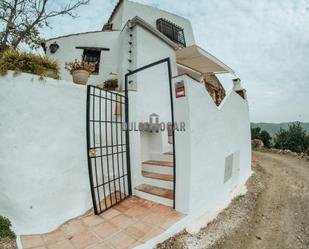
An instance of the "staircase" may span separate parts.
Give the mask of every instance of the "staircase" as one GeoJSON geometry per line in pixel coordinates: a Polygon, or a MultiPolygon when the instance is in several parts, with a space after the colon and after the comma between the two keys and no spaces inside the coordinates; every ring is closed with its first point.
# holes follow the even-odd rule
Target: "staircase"
{"type": "Polygon", "coordinates": [[[170,151],[161,155],[158,155],[158,160],[149,160],[142,162],[142,170],[141,174],[142,174],[143,183],[136,187],[135,186],[136,195],[142,198],[146,199],[166,205],[173,206],[173,155],[170,151]]]}

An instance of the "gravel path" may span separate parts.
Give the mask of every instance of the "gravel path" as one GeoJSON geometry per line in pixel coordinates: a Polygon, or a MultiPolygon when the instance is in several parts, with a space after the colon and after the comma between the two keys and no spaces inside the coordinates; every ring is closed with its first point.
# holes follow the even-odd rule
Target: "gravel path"
{"type": "Polygon", "coordinates": [[[282,155],[266,153],[254,152],[252,166],[255,173],[247,182],[248,191],[246,195],[235,198],[228,208],[221,212],[217,218],[206,227],[202,229],[198,234],[192,235],[184,231],[157,246],[158,249],[180,249],[184,248],[193,249],[302,249],[309,249],[309,163],[293,157],[282,155]]]}

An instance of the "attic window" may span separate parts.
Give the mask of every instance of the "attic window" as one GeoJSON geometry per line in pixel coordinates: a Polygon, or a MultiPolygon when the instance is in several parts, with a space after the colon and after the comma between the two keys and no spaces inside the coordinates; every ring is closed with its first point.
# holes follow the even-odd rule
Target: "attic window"
{"type": "Polygon", "coordinates": [[[186,47],[184,32],[183,28],[182,28],[175,24],[165,19],[161,18],[156,21],[157,29],[167,37],[181,47],[186,47]]]}
{"type": "Polygon", "coordinates": [[[101,50],[84,49],[83,56],[84,59],[86,55],[86,60],[90,63],[96,63],[95,68],[95,72],[94,70],[93,74],[97,74],[99,73],[100,61],[101,54],[101,50]]]}
{"type": "Polygon", "coordinates": [[[104,31],[108,31],[112,30],[113,24],[108,23],[104,25],[102,30],[104,31]]]}

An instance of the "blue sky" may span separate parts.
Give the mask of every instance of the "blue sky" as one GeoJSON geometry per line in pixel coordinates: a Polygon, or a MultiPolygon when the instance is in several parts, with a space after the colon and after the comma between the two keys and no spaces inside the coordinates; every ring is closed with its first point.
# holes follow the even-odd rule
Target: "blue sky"
{"type": "MultiPolygon", "coordinates": [[[[216,56],[236,71],[237,75],[242,79],[242,84],[247,90],[249,99],[251,120],[255,122],[257,121],[276,122],[300,120],[309,122],[309,0],[190,0],[136,0],[140,2],[186,17],[191,20],[197,44],[216,56]]],[[[74,33],[93,30],[99,30],[108,18],[117,0],[91,0],[90,5],[81,7],[78,11],[79,18],[61,17],[51,21],[52,29],[46,29],[42,31],[45,38],[74,33]]],[[[224,76],[222,80],[226,89],[231,88],[231,77],[224,76]]],[[[62,3],[58,0],[52,4],[62,3]]]]}

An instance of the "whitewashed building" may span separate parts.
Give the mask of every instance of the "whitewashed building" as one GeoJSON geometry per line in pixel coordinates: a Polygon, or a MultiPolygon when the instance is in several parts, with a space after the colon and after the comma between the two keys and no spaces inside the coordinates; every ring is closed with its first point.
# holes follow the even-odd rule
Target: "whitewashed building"
{"type": "MultiPolygon", "coordinates": [[[[50,112],[43,118],[55,126],[50,128],[54,135],[49,141],[39,141],[42,147],[54,142],[54,147],[44,153],[44,158],[49,161],[49,170],[42,169],[39,173],[43,186],[47,178],[51,183],[54,179],[59,185],[48,184],[49,206],[28,209],[24,207],[19,211],[23,216],[23,224],[18,227],[21,233],[38,233],[47,232],[69,219],[81,214],[94,205],[99,213],[109,207],[98,207],[104,198],[116,192],[128,195],[134,195],[170,206],[187,215],[188,220],[192,221],[207,213],[209,218],[225,207],[234,196],[238,194],[251,173],[250,126],[248,104],[245,92],[238,79],[234,79],[234,88],[216,102],[216,88],[210,95],[206,78],[213,77],[220,84],[215,75],[225,73],[235,74],[233,70],[215,57],[196,44],[190,21],[174,14],[152,7],[126,0],[120,0],[102,30],[68,35],[49,39],[43,45],[47,56],[56,59],[61,67],[61,76],[64,81],[72,81],[72,77],[64,68],[65,62],[80,60],[86,55],[88,60],[97,62],[96,71],[89,77],[88,100],[86,104],[86,86],[75,86],[74,91],[70,91],[68,86],[60,88],[61,94],[52,90],[57,83],[48,86],[41,97],[51,109],[56,108],[58,113],[50,112]],[[138,129],[141,122],[147,122],[153,118],[155,123],[174,123],[175,132],[162,129],[152,132],[138,129]],[[107,79],[118,79],[118,91],[111,93],[92,86],[101,86],[107,79]],[[129,121],[130,132],[120,130],[124,121],[129,121]],[[69,182],[69,190],[64,192],[60,185],[69,182]],[[63,126],[61,138],[56,129],[63,126]],[[60,205],[61,215],[53,210],[60,205]],[[32,227],[30,231],[26,228],[30,223],[32,227]],[[63,118],[56,117],[61,111],[63,118]],[[89,173],[90,175],[91,194],[89,188],[89,173]],[[62,101],[69,104],[61,107],[62,101]],[[61,143],[57,146],[57,137],[61,143]],[[111,181],[113,186],[107,186],[111,181]],[[56,45],[57,49],[51,50],[56,45]]],[[[20,200],[32,207],[44,202],[45,194],[37,197],[34,192],[30,192],[20,200]]],[[[13,215],[8,210],[9,204],[1,210],[15,222],[13,215]]],[[[23,89],[34,95],[32,103],[40,93],[28,89],[23,89]]],[[[17,200],[13,205],[17,208],[19,204],[17,200]]],[[[32,186],[33,182],[30,179],[28,184],[32,186]]]]}

